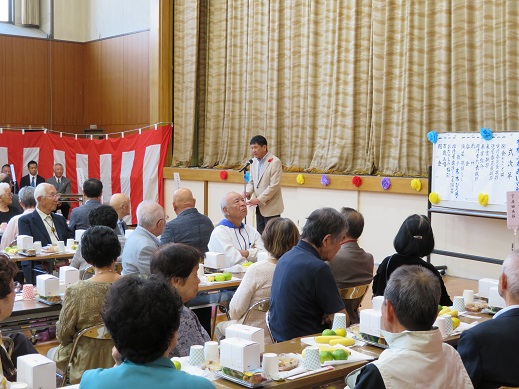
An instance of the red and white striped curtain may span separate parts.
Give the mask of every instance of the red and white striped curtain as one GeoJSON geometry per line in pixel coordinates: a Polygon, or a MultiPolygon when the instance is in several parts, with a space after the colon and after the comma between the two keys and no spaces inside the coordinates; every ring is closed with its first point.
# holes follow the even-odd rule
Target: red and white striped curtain
{"type": "Polygon", "coordinates": [[[82,168],[85,178],[97,178],[103,182],[103,201],[107,203],[113,193],[124,193],[130,197],[132,210],[132,224],[137,223],[135,211],[139,203],[144,200],[153,200],[163,205],[163,170],[172,133],[172,124],[167,124],[144,130],[117,138],[93,139],[77,139],[73,136],[56,133],[45,132],[3,131],[0,135],[0,166],[7,163],[15,165],[15,178],[19,182],[22,176],[28,174],[27,163],[32,160],[38,163],[38,174],[47,179],[53,175],[53,167],[55,163],[61,163],[65,170],[64,175],[71,179],[72,193],[81,193],[81,187],[78,182],[77,168],[82,168]]]}

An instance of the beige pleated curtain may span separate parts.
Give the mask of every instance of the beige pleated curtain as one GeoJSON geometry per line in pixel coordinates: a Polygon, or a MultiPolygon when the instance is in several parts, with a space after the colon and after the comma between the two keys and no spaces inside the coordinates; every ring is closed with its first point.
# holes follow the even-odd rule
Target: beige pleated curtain
{"type": "Polygon", "coordinates": [[[391,0],[176,0],[174,24],[174,165],[237,167],[250,157],[249,140],[253,135],[264,134],[269,142],[269,149],[280,157],[287,170],[395,175],[425,175],[431,159],[431,144],[425,139],[428,131],[478,131],[482,126],[497,131],[518,130],[519,88],[519,2],[502,0],[428,0],[401,1],[391,0]]]}

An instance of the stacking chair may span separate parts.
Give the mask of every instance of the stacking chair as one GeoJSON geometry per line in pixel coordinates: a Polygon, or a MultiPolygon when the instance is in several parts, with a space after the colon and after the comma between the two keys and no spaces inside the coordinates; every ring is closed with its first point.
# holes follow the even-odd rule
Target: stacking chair
{"type": "Polygon", "coordinates": [[[73,359],[74,359],[79,342],[82,337],[97,339],[101,342],[106,341],[111,341],[111,337],[103,323],[100,323],[93,326],[85,328],[77,333],[74,337],[73,345],[67,366],[67,368],[62,377],[62,387],[67,385],[68,378],[73,359]]]}
{"type": "Polygon", "coordinates": [[[93,277],[94,273],[94,269],[92,265],[89,265],[83,272],[81,278],[81,280],[86,280],[92,277],[93,277]]]}
{"type": "Polygon", "coordinates": [[[265,319],[267,328],[269,332],[269,334],[273,344],[278,342],[273,338],[273,337],[269,322],[269,311],[268,309],[265,315],[265,319]]]}
{"type": "Polygon", "coordinates": [[[272,343],[275,343],[268,325],[267,316],[270,306],[270,298],[265,298],[255,303],[251,306],[249,308],[245,314],[244,317],[242,324],[247,325],[247,324],[249,317],[253,311],[264,312],[266,316],[265,315],[267,326],[272,343]]]}
{"type": "Polygon", "coordinates": [[[345,382],[350,389],[352,389],[355,387],[357,378],[361,371],[362,367],[354,370],[347,375],[345,379],[345,382]]]}
{"type": "Polygon", "coordinates": [[[346,288],[339,289],[340,296],[344,303],[346,308],[346,311],[351,322],[354,323],[359,323],[359,318],[358,309],[360,306],[363,299],[366,294],[371,283],[369,283],[364,285],[346,288]]]}
{"type": "Polygon", "coordinates": [[[9,357],[11,358],[12,356],[13,351],[14,347],[14,343],[12,339],[11,338],[6,336],[2,336],[2,341],[5,348],[9,357]]]}

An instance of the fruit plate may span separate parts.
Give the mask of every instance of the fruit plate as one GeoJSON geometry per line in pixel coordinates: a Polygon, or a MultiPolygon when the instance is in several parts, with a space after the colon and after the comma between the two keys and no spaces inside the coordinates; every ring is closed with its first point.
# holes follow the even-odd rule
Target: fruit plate
{"type": "Polygon", "coordinates": [[[343,360],[325,361],[322,365],[322,366],[333,365],[338,365],[357,362],[362,361],[370,361],[376,359],[373,357],[354,350],[348,348],[349,352],[351,353],[347,360],[343,360]]]}
{"type": "Polygon", "coordinates": [[[221,371],[215,371],[214,374],[219,377],[230,381],[242,386],[250,388],[257,388],[262,387],[271,382],[270,380],[266,380],[260,383],[253,383],[247,382],[235,377],[226,374],[221,371]]]}

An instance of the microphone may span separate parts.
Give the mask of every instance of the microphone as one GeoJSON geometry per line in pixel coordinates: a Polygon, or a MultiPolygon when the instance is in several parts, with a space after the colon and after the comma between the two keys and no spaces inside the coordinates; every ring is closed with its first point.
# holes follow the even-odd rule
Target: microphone
{"type": "Polygon", "coordinates": [[[245,165],[244,167],[239,170],[239,172],[242,172],[248,168],[248,166],[249,166],[253,163],[253,159],[250,159],[245,165]]]}

